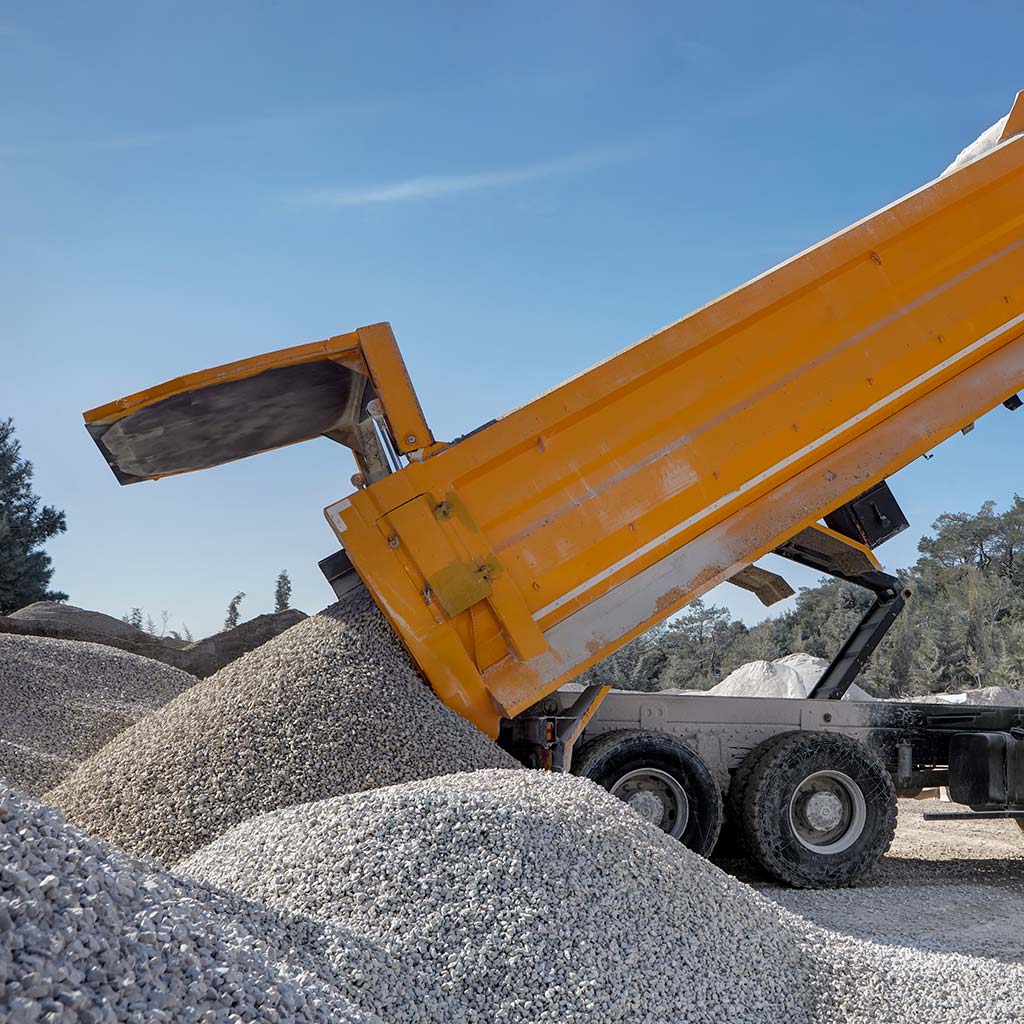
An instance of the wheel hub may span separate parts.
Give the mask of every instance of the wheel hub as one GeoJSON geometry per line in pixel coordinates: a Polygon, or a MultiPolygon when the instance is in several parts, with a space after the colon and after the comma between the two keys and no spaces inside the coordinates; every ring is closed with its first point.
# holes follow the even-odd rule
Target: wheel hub
{"type": "Polygon", "coordinates": [[[686,793],[679,781],[669,773],[653,767],[645,767],[626,772],[610,788],[611,794],[624,801],[644,819],[675,838],[681,837],[689,821],[689,801],[686,793]]]}
{"type": "Polygon", "coordinates": [[[661,800],[653,793],[643,789],[626,798],[626,803],[644,819],[660,827],[665,814],[665,809],[661,800]]]}
{"type": "Polygon", "coordinates": [[[867,821],[866,800],[860,788],[851,777],[837,770],[823,770],[809,774],[795,788],[789,804],[789,822],[793,835],[802,846],[817,854],[836,855],[850,848],[863,833],[867,821]]]}
{"type": "Polygon", "coordinates": [[[804,813],[808,822],[815,831],[826,832],[836,828],[841,822],[843,817],[843,801],[832,792],[816,792],[809,797],[804,808],[804,813]]]}

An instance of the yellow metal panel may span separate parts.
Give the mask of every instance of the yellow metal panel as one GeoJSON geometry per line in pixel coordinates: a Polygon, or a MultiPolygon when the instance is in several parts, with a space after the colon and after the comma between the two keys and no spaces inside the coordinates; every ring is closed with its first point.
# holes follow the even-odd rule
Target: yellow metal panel
{"type": "Polygon", "coordinates": [[[368,371],[360,351],[358,334],[353,332],[316,342],[300,345],[237,361],[185,375],[87,411],[83,414],[86,424],[113,421],[128,413],[154,404],[171,396],[257,375],[268,370],[311,362],[326,358],[368,376],[368,371]]]}
{"type": "Polygon", "coordinates": [[[389,323],[378,323],[358,330],[360,348],[386,412],[399,451],[405,453],[434,446],[434,438],[428,427],[389,323]]]}

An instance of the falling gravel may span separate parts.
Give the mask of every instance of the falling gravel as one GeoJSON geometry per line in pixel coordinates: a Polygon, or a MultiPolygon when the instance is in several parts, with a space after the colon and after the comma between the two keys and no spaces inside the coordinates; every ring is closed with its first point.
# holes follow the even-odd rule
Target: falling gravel
{"type": "Polygon", "coordinates": [[[0,777],[34,796],[44,792],[122,731],[194,684],[196,678],[178,669],[104,645],[22,635],[0,634],[0,777]]]}
{"type": "Polygon", "coordinates": [[[181,859],[244,819],[290,805],[431,776],[486,767],[514,767],[519,764],[434,696],[366,591],[362,591],[303,622],[198,683],[158,712],[119,736],[47,795],[46,801],[61,806],[70,821],[130,851],[154,856],[169,864],[181,859]]]}
{"type": "Polygon", "coordinates": [[[0,1019],[9,1024],[37,1022],[97,1024],[216,1021],[309,1024],[383,1024],[376,1016],[355,1009],[319,956],[320,928],[300,918],[271,912],[211,888],[177,878],[64,824],[58,812],[8,790],[0,790],[0,1019]]]}

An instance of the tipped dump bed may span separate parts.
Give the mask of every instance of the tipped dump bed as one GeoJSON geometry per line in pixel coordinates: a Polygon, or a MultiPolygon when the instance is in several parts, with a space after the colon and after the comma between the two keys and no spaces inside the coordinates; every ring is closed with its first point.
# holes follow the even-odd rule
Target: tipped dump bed
{"type": "MultiPolygon", "coordinates": [[[[433,444],[406,385],[388,395],[385,375],[372,375],[385,407],[378,426],[411,461],[397,472],[364,478],[371,484],[325,510],[352,563],[440,696],[491,735],[501,717],[514,715],[698,596],[848,502],[1019,390],[1024,376],[1024,136],[1005,137],[983,155],[450,446],[433,444]]],[[[1024,103],[1019,96],[1002,134],[1024,127],[1024,103]]]]}
{"type": "Polygon", "coordinates": [[[1024,138],[1016,135],[960,169],[924,187],[573,379],[419,465],[413,465],[327,510],[352,560],[442,696],[492,732],[500,715],[514,715],[690,601],[874,485],[1015,393],[1024,381],[1024,138]]]}

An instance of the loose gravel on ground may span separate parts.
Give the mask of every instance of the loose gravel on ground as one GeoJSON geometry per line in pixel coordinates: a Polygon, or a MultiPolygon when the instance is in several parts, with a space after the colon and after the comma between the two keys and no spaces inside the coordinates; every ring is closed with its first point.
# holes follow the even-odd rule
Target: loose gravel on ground
{"type": "Polygon", "coordinates": [[[196,678],[170,666],[103,645],[30,636],[0,634],[0,777],[22,790],[38,796],[125,729],[192,685],[196,678]]]}
{"type": "Polygon", "coordinates": [[[154,856],[169,864],[189,854],[244,819],[279,808],[341,794],[468,769],[519,766],[517,762],[433,695],[367,592],[363,590],[307,619],[204,680],[116,739],[46,795],[46,801],[62,807],[70,821],[130,851],[154,856]]]}
{"type": "Polygon", "coordinates": [[[856,937],[884,937],[885,944],[977,956],[1017,964],[1024,963],[1024,835],[1013,820],[965,821],[923,821],[925,811],[968,810],[958,805],[939,801],[901,800],[897,833],[891,849],[875,872],[856,888],[825,891],[797,891],[754,882],[763,893],[803,917],[835,931],[856,937]]]}

